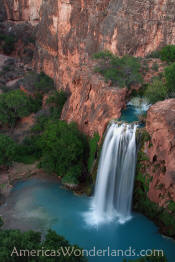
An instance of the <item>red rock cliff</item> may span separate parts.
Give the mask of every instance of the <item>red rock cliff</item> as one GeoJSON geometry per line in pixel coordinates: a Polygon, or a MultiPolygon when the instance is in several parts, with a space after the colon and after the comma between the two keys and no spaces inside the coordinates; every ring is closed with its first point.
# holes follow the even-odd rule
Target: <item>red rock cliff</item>
{"type": "Polygon", "coordinates": [[[41,20],[38,30],[38,38],[35,63],[36,68],[44,70],[49,75],[54,78],[59,88],[68,89],[71,95],[63,110],[62,118],[68,121],[77,121],[82,130],[90,134],[97,130],[101,135],[107,122],[112,118],[120,116],[120,112],[124,104],[126,92],[120,90],[108,88],[98,77],[93,75],[93,69],[91,60],[92,54],[100,50],[109,49],[115,54],[122,55],[127,53],[138,56],[143,56],[160,47],[166,44],[175,43],[175,34],[174,19],[175,7],[172,1],[166,0],[150,1],[144,0],[140,1],[130,0],[100,0],[102,1],[86,0],[49,0],[43,3],[40,12],[41,20]]]}
{"type": "Polygon", "coordinates": [[[36,25],[39,21],[40,18],[39,13],[40,7],[42,3],[42,0],[0,0],[1,2],[1,7],[4,7],[6,12],[7,18],[7,20],[10,20],[18,22],[27,21],[31,23],[32,25],[36,25]]]}
{"type": "Polygon", "coordinates": [[[97,130],[101,135],[107,123],[111,118],[119,117],[122,108],[124,107],[126,95],[126,90],[108,87],[99,76],[93,74],[93,67],[91,59],[92,55],[97,51],[107,49],[118,55],[129,54],[139,56],[144,56],[154,50],[166,44],[175,44],[175,28],[174,24],[175,12],[175,6],[172,0],[155,0],[151,1],[145,0],[140,1],[132,0],[52,0],[45,1],[38,0],[0,0],[5,6],[8,19],[18,21],[26,20],[37,24],[39,20],[34,66],[39,70],[42,70],[55,79],[58,87],[67,90],[71,95],[63,110],[62,119],[69,121],[76,121],[84,132],[90,134],[97,130]]]}
{"type": "Polygon", "coordinates": [[[152,146],[146,150],[147,151],[151,164],[149,168],[148,166],[147,173],[154,177],[150,183],[149,189],[148,196],[150,200],[162,206],[166,207],[167,203],[167,200],[173,200],[175,203],[175,99],[171,99],[156,103],[150,108],[147,115],[146,128],[149,133],[151,137],[152,146]]]}

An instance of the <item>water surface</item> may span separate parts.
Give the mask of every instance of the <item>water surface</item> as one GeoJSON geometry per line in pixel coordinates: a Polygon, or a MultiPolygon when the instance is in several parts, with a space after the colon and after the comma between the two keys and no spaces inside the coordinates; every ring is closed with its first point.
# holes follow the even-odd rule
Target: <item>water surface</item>
{"type": "MultiPolygon", "coordinates": [[[[61,187],[60,184],[53,180],[34,178],[29,179],[29,180],[17,183],[8,198],[6,204],[0,207],[0,214],[4,214],[6,223],[5,227],[10,228],[17,228],[25,230],[31,229],[45,231],[49,228],[55,230],[58,234],[62,235],[73,244],[77,244],[85,249],[91,249],[95,246],[98,249],[106,249],[108,246],[111,249],[128,249],[129,246],[138,250],[143,249],[164,249],[165,252],[170,262],[174,262],[175,252],[175,243],[171,240],[160,235],[157,228],[154,224],[141,214],[133,213],[133,218],[125,224],[121,225],[117,221],[97,227],[93,227],[85,223],[83,217],[89,208],[92,199],[85,196],[76,196],[71,192],[61,187]]],[[[87,261],[94,262],[111,262],[109,261],[122,262],[124,257],[107,257],[109,256],[99,257],[89,257],[87,261]]]]}

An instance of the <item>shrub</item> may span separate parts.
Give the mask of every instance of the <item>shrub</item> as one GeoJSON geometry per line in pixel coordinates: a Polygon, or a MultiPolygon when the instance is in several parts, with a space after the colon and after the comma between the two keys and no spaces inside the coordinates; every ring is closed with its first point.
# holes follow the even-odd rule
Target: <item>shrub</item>
{"type": "Polygon", "coordinates": [[[88,166],[88,171],[90,172],[94,161],[96,152],[97,152],[98,144],[100,137],[98,133],[95,133],[91,139],[89,141],[89,151],[88,166]]]}
{"type": "Polygon", "coordinates": [[[157,72],[159,68],[157,63],[155,61],[152,66],[152,70],[157,72]]]}
{"type": "Polygon", "coordinates": [[[144,93],[144,96],[148,99],[149,103],[153,104],[157,102],[158,101],[164,100],[167,96],[168,95],[167,92],[167,88],[165,84],[160,80],[156,79],[154,79],[152,83],[153,84],[149,84],[146,89],[144,93]]]}
{"type": "Polygon", "coordinates": [[[56,172],[59,176],[64,177],[65,175],[65,179],[71,181],[71,178],[75,178],[73,182],[77,181],[81,174],[82,173],[83,163],[85,161],[86,149],[86,143],[84,138],[79,131],[74,123],[68,124],[63,121],[52,122],[52,121],[47,124],[46,128],[41,136],[40,144],[42,151],[41,167],[45,168],[48,171],[52,172],[56,172]]]}
{"type": "Polygon", "coordinates": [[[140,66],[139,59],[134,57],[126,56],[120,58],[107,51],[104,52],[100,52],[94,55],[95,60],[96,59],[100,59],[100,63],[98,67],[96,67],[95,71],[101,73],[107,81],[110,80],[112,81],[112,84],[116,84],[120,86],[121,87],[126,87],[130,88],[131,85],[138,83],[142,83],[142,77],[140,73],[140,66]]]}
{"type": "MultiPolygon", "coordinates": [[[[41,237],[41,233],[32,231],[22,232],[18,230],[0,230],[0,241],[1,245],[0,254],[1,261],[6,262],[16,262],[20,261],[27,262],[57,262],[58,260],[58,255],[57,251],[62,247],[63,248],[70,247],[70,250],[74,250],[73,247],[76,249],[80,249],[77,245],[72,246],[64,237],[58,235],[55,231],[49,230],[44,239],[41,237]],[[42,256],[41,252],[34,257],[26,252],[19,260],[20,253],[16,254],[15,251],[20,252],[20,250],[30,250],[28,251],[37,250],[43,250],[45,253],[46,249],[48,254],[48,250],[50,250],[50,257],[47,255],[42,256]],[[14,250],[13,256],[11,255],[14,250]],[[16,250],[13,248],[16,247],[16,250]]],[[[75,256],[73,253],[69,256],[64,256],[62,252],[60,252],[59,261],[74,262],[84,262],[88,260],[82,256],[75,256]]]]}
{"type": "Polygon", "coordinates": [[[156,50],[150,53],[145,57],[149,58],[160,58],[160,51],[156,50]]]}
{"type": "Polygon", "coordinates": [[[37,80],[34,85],[35,85],[36,91],[43,92],[41,93],[46,93],[51,90],[54,89],[54,83],[53,79],[48,76],[43,72],[42,72],[38,75],[37,80]]]}
{"type": "Polygon", "coordinates": [[[7,166],[11,165],[11,164],[15,157],[16,151],[16,146],[13,140],[9,137],[5,135],[1,134],[0,135],[0,165],[7,166]]]}
{"type": "Polygon", "coordinates": [[[169,66],[165,68],[165,77],[166,81],[167,93],[169,97],[174,97],[175,95],[175,63],[174,63],[169,66]]]}
{"type": "Polygon", "coordinates": [[[163,47],[161,51],[160,52],[160,57],[162,61],[173,62],[175,62],[175,45],[168,45],[164,47],[163,47]]]}
{"type": "Polygon", "coordinates": [[[4,53],[8,55],[12,53],[14,49],[16,40],[14,36],[12,35],[8,35],[0,34],[0,43],[2,43],[2,46],[4,53]]]}
{"type": "Polygon", "coordinates": [[[55,91],[55,93],[48,98],[46,102],[50,107],[50,111],[52,118],[60,118],[62,110],[63,107],[67,99],[67,96],[65,92],[61,90],[62,91],[55,91]]]}
{"type": "Polygon", "coordinates": [[[0,95],[0,121],[1,125],[7,124],[8,126],[13,127],[14,127],[18,119],[19,119],[30,114],[30,113],[35,112],[40,108],[41,103],[39,104],[37,98],[36,100],[30,97],[20,90],[14,90],[0,95]]]}
{"type": "Polygon", "coordinates": [[[21,144],[17,144],[16,147],[16,152],[15,161],[20,162],[22,162],[26,164],[30,164],[34,162],[40,158],[41,156],[41,150],[39,146],[39,141],[40,137],[38,136],[29,136],[31,137],[26,137],[21,144]]]}

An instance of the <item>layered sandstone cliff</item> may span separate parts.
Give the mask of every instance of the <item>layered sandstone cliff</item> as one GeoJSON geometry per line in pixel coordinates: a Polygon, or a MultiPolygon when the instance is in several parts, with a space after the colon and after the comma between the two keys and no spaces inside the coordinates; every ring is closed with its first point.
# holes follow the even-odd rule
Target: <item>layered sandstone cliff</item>
{"type": "Polygon", "coordinates": [[[147,152],[149,159],[151,163],[150,167],[148,167],[147,172],[152,176],[152,180],[149,185],[148,197],[152,201],[158,204],[158,205],[166,207],[168,203],[167,200],[173,200],[175,203],[175,99],[171,99],[156,103],[150,109],[147,115],[146,128],[149,133],[151,137],[151,141],[152,145],[150,148],[147,148],[147,152]]]}
{"type": "Polygon", "coordinates": [[[50,0],[46,2],[44,0],[40,12],[41,20],[38,27],[37,46],[35,57],[35,65],[38,70],[43,70],[50,76],[54,78],[58,88],[62,88],[66,90],[70,93],[70,98],[63,110],[62,119],[69,121],[76,121],[84,132],[90,134],[96,130],[101,134],[105,127],[107,121],[115,117],[119,117],[125,98],[125,92],[120,90],[114,89],[103,83],[98,77],[93,75],[93,68],[91,59],[93,54],[101,50],[107,49],[118,55],[128,54],[139,56],[144,56],[156,49],[166,44],[175,44],[175,34],[174,19],[175,7],[172,1],[166,0],[151,1],[119,0],[107,0],[95,1],[77,0],[73,1],[67,0],[50,0]],[[98,96],[103,95],[103,100],[98,96]]]}
{"type": "Polygon", "coordinates": [[[6,14],[6,19],[9,20],[17,22],[29,21],[28,22],[32,23],[32,25],[36,25],[39,21],[40,18],[39,13],[40,7],[42,3],[42,0],[0,0],[1,6],[2,11],[6,14]]]}
{"type": "Polygon", "coordinates": [[[126,98],[126,90],[120,90],[116,87],[111,88],[109,84],[104,83],[100,77],[94,74],[93,70],[92,55],[100,50],[107,49],[118,55],[128,54],[139,56],[144,56],[162,46],[175,43],[175,32],[174,19],[175,7],[172,0],[156,0],[152,1],[144,0],[140,1],[130,0],[77,0],[73,1],[69,0],[0,0],[5,9],[1,16],[6,15],[9,20],[18,21],[28,21],[34,24],[38,24],[37,43],[35,54],[34,65],[38,70],[42,70],[54,79],[58,87],[66,90],[71,95],[63,110],[62,119],[69,121],[76,121],[83,131],[90,134],[96,131],[102,134],[108,121],[113,118],[119,117],[122,108],[124,107],[126,98]]]}

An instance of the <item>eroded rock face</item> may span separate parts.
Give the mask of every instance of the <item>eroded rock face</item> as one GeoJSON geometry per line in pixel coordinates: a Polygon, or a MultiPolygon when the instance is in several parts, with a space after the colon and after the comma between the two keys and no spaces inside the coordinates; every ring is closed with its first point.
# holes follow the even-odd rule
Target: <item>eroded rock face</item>
{"type": "Polygon", "coordinates": [[[7,17],[8,20],[16,21],[17,22],[22,21],[26,21],[30,22],[34,25],[38,23],[39,21],[39,13],[40,7],[42,3],[42,0],[0,0],[2,1],[4,6],[5,6],[7,17]]]}
{"type": "Polygon", "coordinates": [[[108,49],[114,53],[120,55],[127,54],[139,56],[144,56],[154,50],[166,44],[175,44],[175,34],[174,19],[175,7],[172,1],[168,0],[156,0],[152,1],[144,0],[140,1],[130,0],[103,0],[99,1],[89,0],[77,0],[73,1],[67,0],[49,0],[43,2],[40,12],[41,20],[38,28],[37,45],[37,49],[35,55],[35,65],[38,70],[43,70],[47,74],[55,79],[58,87],[67,90],[72,94],[63,111],[62,118],[68,121],[77,121],[82,130],[88,133],[95,131],[101,132],[97,126],[100,125],[105,126],[107,120],[119,115],[122,108],[125,97],[125,91],[122,91],[124,96],[121,96],[121,91],[115,91],[116,100],[110,102],[111,98],[114,94],[114,90],[109,88],[108,93],[106,84],[105,93],[101,80],[93,76],[92,59],[92,55],[100,50],[108,49]],[[99,110],[100,114],[94,111],[94,104],[98,104],[105,109],[99,110]],[[88,100],[85,98],[89,92],[90,88],[93,95],[88,100]],[[105,116],[106,107],[112,109],[108,110],[108,117],[105,116]],[[103,99],[97,97],[102,94],[103,99]],[[95,120],[90,120],[91,115],[95,120]],[[87,120],[89,124],[87,127],[87,120]],[[101,117],[100,121],[97,120],[101,117]],[[103,124],[103,118],[105,119],[103,124]]]}
{"type": "Polygon", "coordinates": [[[150,183],[148,195],[149,199],[154,202],[162,206],[166,207],[168,200],[173,200],[175,203],[175,99],[169,99],[164,101],[157,103],[150,108],[147,115],[146,128],[151,136],[151,140],[152,146],[146,150],[150,160],[151,164],[147,171],[148,174],[153,177],[152,181],[150,183]]]}

